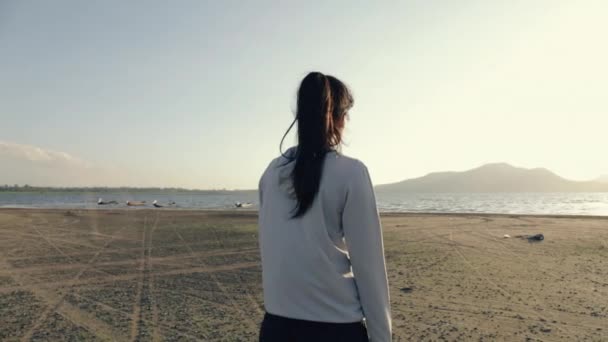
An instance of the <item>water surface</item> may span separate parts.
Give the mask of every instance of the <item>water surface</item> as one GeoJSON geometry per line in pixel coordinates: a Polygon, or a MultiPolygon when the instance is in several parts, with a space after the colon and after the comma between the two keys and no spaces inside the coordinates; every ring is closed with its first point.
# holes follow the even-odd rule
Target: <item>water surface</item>
{"type": "MultiPolygon", "coordinates": [[[[577,215],[608,215],[608,193],[389,193],[377,192],[377,199],[379,210],[385,212],[468,213],[538,214],[577,215]]],[[[188,209],[233,209],[236,202],[253,202],[251,209],[256,209],[258,202],[257,192],[251,191],[237,191],[224,193],[160,192],[54,192],[38,193],[0,192],[0,207],[59,208],[127,208],[126,201],[147,201],[147,207],[151,207],[154,200],[162,204],[176,202],[175,208],[188,209]],[[98,198],[119,201],[118,205],[97,206],[98,198]]]]}

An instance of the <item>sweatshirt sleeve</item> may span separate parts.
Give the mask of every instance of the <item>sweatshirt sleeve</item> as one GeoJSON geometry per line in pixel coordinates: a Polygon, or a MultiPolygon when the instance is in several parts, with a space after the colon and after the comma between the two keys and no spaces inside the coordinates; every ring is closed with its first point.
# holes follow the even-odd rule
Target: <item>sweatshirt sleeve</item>
{"type": "Polygon", "coordinates": [[[346,191],[346,199],[342,219],[344,234],[353,272],[366,322],[369,337],[371,342],[382,342],[391,341],[392,331],[388,283],[385,262],[382,232],[372,184],[367,169],[363,164],[359,163],[348,184],[346,191]]]}
{"type": "Polygon", "coordinates": [[[261,208],[263,203],[263,183],[262,185],[263,176],[261,176],[258,185],[258,196],[259,208],[261,208]]]}

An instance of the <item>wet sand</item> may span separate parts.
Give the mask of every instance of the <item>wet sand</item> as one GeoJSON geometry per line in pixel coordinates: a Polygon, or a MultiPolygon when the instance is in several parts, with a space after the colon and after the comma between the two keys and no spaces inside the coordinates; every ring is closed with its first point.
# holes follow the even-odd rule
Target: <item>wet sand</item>
{"type": "MultiPolygon", "coordinates": [[[[35,340],[196,341],[255,341],[263,311],[257,233],[257,213],[248,211],[94,210],[0,209],[0,341],[35,340]]],[[[608,341],[608,218],[501,215],[452,215],[388,214],[382,216],[393,313],[395,341],[608,341]],[[543,233],[546,240],[533,244],[515,235],[543,233]]]]}

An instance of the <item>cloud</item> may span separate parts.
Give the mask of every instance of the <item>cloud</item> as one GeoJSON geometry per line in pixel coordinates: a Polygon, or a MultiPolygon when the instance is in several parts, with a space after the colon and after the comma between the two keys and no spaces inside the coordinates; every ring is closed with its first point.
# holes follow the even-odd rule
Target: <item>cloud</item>
{"type": "Polygon", "coordinates": [[[16,144],[18,143],[0,141],[0,158],[8,158],[27,161],[34,163],[45,164],[50,164],[67,165],[77,167],[92,168],[93,164],[84,160],[75,157],[65,152],[61,152],[45,149],[30,145],[16,144]]]}
{"type": "Polygon", "coordinates": [[[61,151],[56,151],[35,146],[3,141],[0,141],[0,184],[26,184],[44,186],[88,186],[128,184],[127,180],[115,169],[101,167],[93,163],[61,151]]]}

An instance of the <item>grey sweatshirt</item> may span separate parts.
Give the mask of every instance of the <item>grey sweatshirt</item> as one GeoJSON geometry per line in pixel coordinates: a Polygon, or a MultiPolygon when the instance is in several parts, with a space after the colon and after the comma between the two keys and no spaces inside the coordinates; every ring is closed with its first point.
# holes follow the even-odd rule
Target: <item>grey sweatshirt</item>
{"type": "MultiPolygon", "coordinates": [[[[318,194],[309,210],[301,218],[291,219],[296,202],[289,176],[295,162],[287,163],[283,156],[272,161],[260,179],[259,188],[260,203],[259,220],[259,234],[263,274],[264,303],[266,311],[275,315],[304,320],[339,323],[357,322],[365,318],[370,340],[374,342],[391,341],[391,321],[388,285],[383,247],[382,233],[372,185],[367,169],[363,163],[335,152],[330,152],[326,156],[318,194]]],[[[296,152],[293,147],[285,153],[292,155],[296,152]]]]}

